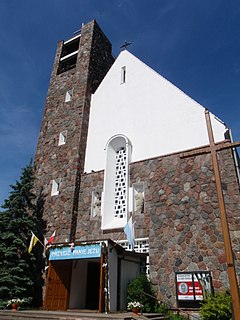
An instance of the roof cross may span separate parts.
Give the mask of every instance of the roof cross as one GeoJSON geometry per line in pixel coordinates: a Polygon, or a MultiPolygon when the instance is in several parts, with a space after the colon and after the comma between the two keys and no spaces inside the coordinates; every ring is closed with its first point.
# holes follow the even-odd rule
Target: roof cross
{"type": "Polygon", "coordinates": [[[128,42],[125,40],[124,44],[120,46],[120,48],[124,48],[124,50],[126,50],[128,46],[132,44],[131,42],[128,42]]]}

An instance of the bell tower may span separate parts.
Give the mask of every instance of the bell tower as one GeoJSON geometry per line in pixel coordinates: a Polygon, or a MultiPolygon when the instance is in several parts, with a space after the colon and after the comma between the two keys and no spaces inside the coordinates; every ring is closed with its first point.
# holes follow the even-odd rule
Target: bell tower
{"type": "Polygon", "coordinates": [[[94,20],[82,26],[80,33],[66,41],[59,41],[50,81],[38,143],[35,159],[36,192],[43,195],[43,218],[47,224],[47,232],[57,231],[57,242],[74,240],[78,210],[79,193],[81,176],[84,167],[86,143],[87,139],[91,96],[95,91],[114,61],[111,44],[94,20]]]}

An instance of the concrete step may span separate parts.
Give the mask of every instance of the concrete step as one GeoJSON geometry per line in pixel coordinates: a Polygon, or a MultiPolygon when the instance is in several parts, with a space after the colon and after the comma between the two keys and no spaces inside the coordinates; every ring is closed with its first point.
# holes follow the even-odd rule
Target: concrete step
{"type": "Polygon", "coordinates": [[[158,320],[166,320],[170,319],[168,317],[163,315],[164,314],[156,313],[144,313],[144,315],[147,319],[158,320]]]}
{"type": "Polygon", "coordinates": [[[103,314],[105,313],[96,313],[92,312],[86,313],[74,311],[75,312],[63,311],[64,312],[59,311],[25,310],[14,311],[10,310],[0,310],[0,320],[95,320],[99,319],[120,320],[120,319],[125,320],[141,320],[148,319],[142,315],[136,315],[130,312],[103,314]]]}

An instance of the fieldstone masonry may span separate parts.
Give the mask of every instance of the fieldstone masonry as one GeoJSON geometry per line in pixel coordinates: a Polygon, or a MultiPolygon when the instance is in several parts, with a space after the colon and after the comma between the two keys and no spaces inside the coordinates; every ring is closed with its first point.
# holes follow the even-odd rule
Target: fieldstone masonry
{"type": "MultiPolygon", "coordinates": [[[[138,182],[144,182],[145,189],[144,212],[132,215],[135,222],[135,234],[137,238],[149,237],[150,277],[157,290],[160,299],[175,304],[176,295],[175,280],[175,272],[182,271],[211,271],[213,279],[214,290],[229,288],[226,261],[215,182],[212,165],[211,154],[196,155],[186,158],[181,157],[181,152],[170,155],[137,162],[130,165],[131,184],[138,182]]],[[[93,190],[103,190],[103,171],[93,173],[83,175],[81,180],[79,204],[79,211],[76,236],[77,240],[111,239],[116,240],[125,238],[124,234],[109,232],[101,232],[101,216],[91,217],[91,194],[93,190]]],[[[236,266],[239,273],[239,237],[235,236],[240,227],[239,211],[240,207],[239,188],[231,149],[227,150],[219,151],[218,155],[222,182],[230,230],[232,235],[233,250],[236,258],[236,266]]]]}

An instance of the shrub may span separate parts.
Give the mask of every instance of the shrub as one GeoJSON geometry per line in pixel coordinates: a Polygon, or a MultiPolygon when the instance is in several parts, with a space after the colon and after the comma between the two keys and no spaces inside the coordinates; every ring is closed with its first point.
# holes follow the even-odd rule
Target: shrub
{"type": "Polygon", "coordinates": [[[180,315],[175,314],[171,312],[168,314],[169,320],[186,320],[187,318],[187,317],[180,315]]]}
{"type": "Polygon", "coordinates": [[[209,296],[203,301],[201,306],[200,309],[200,314],[203,319],[204,320],[228,320],[232,319],[231,300],[231,298],[229,294],[225,292],[221,293],[218,293],[214,295],[209,296]]]}
{"type": "Polygon", "coordinates": [[[169,312],[169,308],[166,303],[160,302],[158,301],[156,304],[155,308],[155,312],[158,313],[162,313],[160,314],[167,315],[169,312]]]}
{"type": "Polygon", "coordinates": [[[155,312],[163,315],[168,318],[166,319],[173,320],[184,320],[188,319],[187,316],[183,315],[179,315],[170,310],[167,304],[162,302],[158,302],[155,308],[155,312]]]}
{"type": "Polygon", "coordinates": [[[142,311],[145,312],[154,312],[156,304],[155,293],[153,289],[152,285],[148,278],[146,274],[143,273],[139,275],[136,278],[131,281],[128,287],[127,301],[128,303],[130,302],[137,301],[143,305],[142,311]]]}

